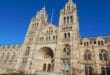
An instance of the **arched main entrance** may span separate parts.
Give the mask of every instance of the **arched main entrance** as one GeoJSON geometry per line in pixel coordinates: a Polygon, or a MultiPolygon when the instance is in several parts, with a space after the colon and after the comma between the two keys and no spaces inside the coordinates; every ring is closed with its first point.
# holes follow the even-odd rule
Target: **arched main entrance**
{"type": "Polygon", "coordinates": [[[53,60],[54,62],[54,53],[52,49],[48,47],[43,47],[39,49],[38,53],[38,57],[37,58],[41,61],[40,65],[41,63],[42,71],[49,72],[53,71],[54,65],[53,60]]]}

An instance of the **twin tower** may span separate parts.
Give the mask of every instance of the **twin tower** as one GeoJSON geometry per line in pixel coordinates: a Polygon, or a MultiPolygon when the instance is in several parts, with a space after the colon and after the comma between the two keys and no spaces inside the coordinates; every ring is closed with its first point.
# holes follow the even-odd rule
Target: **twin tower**
{"type": "Polygon", "coordinates": [[[27,74],[38,74],[39,72],[39,75],[41,74],[48,75],[59,75],[63,74],[68,75],[73,73],[73,69],[74,69],[74,73],[77,73],[74,75],[80,75],[78,74],[80,73],[75,70],[79,70],[80,66],[79,61],[79,25],[77,13],[77,9],[76,5],[72,0],[68,0],[66,4],[64,6],[62,10],[61,8],[59,19],[59,24],[60,25],[56,26],[47,22],[47,18],[48,18],[45,8],[46,7],[42,8],[39,12],[38,11],[35,17],[33,17],[30,23],[28,30],[21,48],[20,47],[17,63],[16,68],[17,72],[23,72],[27,74]]]}

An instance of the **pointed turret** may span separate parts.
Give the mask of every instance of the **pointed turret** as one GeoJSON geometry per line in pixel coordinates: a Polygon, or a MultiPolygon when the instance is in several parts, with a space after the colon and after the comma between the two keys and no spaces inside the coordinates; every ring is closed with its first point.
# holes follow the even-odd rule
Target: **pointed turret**
{"type": "Polygon", "coordinates": [[[46,22],[48,17],[47,15],[45,6],[36,14],[36,18],[40,19],[41,20],[46,22]]]}
{"type": "Polygon", "coordinates": [[[69,33],[67,32],[71,33],[67,35],[72,36],[70,38],[71,40],[74,36],[75,38],[79,37],[79,24],[78,20],[77,11],[76,5],[72,0],[68,0],[68,2],[63,6],[65,7],[61,10],[60,14],[59,25],[61,27],[61,31],[64,31],[64,34],[60,33],[62,34],[59,35],[63,34],[62,35],[62,36],[65,35],[65,36],[61,38],[65,39],[66,37],[65,31],[66,32],[69,33]]]}

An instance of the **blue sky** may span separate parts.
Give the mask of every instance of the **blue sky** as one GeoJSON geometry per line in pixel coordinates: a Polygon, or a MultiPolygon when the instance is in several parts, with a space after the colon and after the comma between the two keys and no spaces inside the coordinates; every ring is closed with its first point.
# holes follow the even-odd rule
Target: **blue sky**
{"type": "MultiPolygon", "coordinates": [[[[36,15],[36,12],[40,10],[43,6],[44,4],[43,0],[0,0],[0,36],[0,44],[4,45],[5,44],[21,44],[23,41],[26,34],[26,32],[28,28],[31,18],[36,15]]],[[[110,35],[110,0],[77,0],[78,16],[79,16],[80,24],[79,22],[80,28],[80,33],[82,37],[95,36],[110,35]]],[[[63,8],[65,2],[67,2],[67,0],[46,0],[46,4],[45,2],[47,12],[49,16],[49,20],[47,21],[50,21],[50,18],[51,14],[53,8],[54,10],[53,24],[58,25],[58,21],[59,17],[60,9],[63,8]]]]}

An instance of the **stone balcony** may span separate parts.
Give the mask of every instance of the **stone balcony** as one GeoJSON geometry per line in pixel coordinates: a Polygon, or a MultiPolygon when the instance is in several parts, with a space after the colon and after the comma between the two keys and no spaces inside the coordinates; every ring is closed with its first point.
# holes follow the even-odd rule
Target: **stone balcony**
{"type": "Polygon", "coordinates": [[[62,56],[62,58],[60,59],[65,60],[70,60],[71,58],[70,54],[69,56],[62,56]]]}

